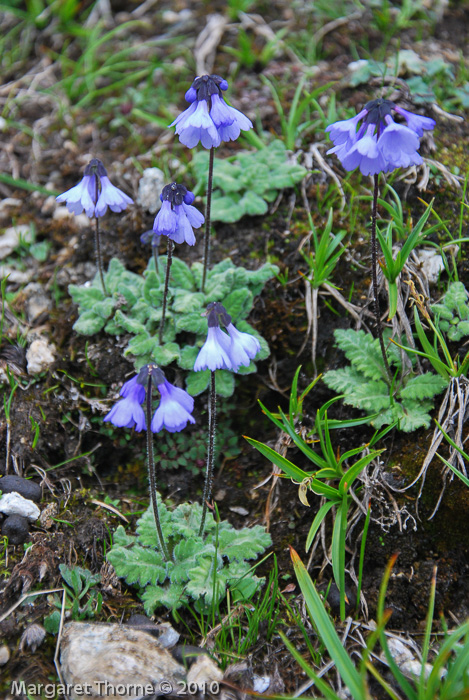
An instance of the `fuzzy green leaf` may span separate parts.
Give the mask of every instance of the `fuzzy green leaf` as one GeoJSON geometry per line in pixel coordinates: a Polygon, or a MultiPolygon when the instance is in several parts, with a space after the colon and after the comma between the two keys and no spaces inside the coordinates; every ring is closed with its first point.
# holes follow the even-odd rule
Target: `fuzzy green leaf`
{"type": "Polygon", "coordinates": [[[145,326],[139,321],[126,315],[119,309],[115,313],[114,319],[115,323],[122,327],[126,331],[130,333],[135,334],[145,333],[145,326]]]}
{"type": "Polygon", "coordinates": [[[405,387],[400,390],[400,397],[403,399],[418,400],[420,399],[431,398],[445,389],[448,383],[444,378],[430,372],[420,375],[409,379],[405,387]]]}
{"type": "Polygon", "coordinates": [[[218,396],[228,397],[232,396],[234,392],[235,380],[234,374],[232,372],[225,370],[216,370],[215,382],[216,392],[218,396]]]}
{"type": "Polygon", "coordinates": [[[186,592],[192,597],[197,600],[204,599],[205,606],[210,606],[214,601],[220,601],[224,595],[229,572],[225,569],[217,570],[215,574],[213,568],[215,560],[211,557],[205,557],[200,559],[197,566],[189,570],[189,580],[186,585],[186,592]]]}
{"type": "MultiPolygon", "coordinates": [[[[170,278],[171,280],[171,286],[191,291],[194,290],[194,280],[190,268],[183,261],[176,257],[173,257],[172,261],[170,278]]],[[[163,264],[163,257],[161,261],[163,264]]]]}
{"type": "Polygon", "coordinates": [[[195,361],[199,352],[200,348],[196,346],[185,345],[181,351],[179,361],[179,366],[183,369],[188,370],[192,370],[194,366],[195,361]]]}
{"type": "Polygon", "coordinates": [[[150,336],[146,331],[135,336],[130,340],[125,352],[125,354],[131,354],[137,356],[145,355],[152,352],[154,348],[157,343],[157,338],[150,336]]]}
{"type": "Polygon", "coordinates": [[[380,350],[379,341],[363,331],[337,329],[334,333],[337,345],[345,354],[347,358],[357,370],[361,371],[367,378],[378,380],[386,377],[386,372],[380,350]]]}
{"type": "Polygon", "coordinates": [[[99,332],[105,326],[105,319],[98,315],[93,311],[89,310],[81,314],[73,326],[73,329],[78,333],[85,335],[93,335],[99,332]]]}
{"type": "Polygon", "coordinates": [[[147,615],[152,615],[155,609],[159,607],[164,606],[170,610],[178,608],[189,600],[185,594],[183,584],[172,583],[172,585],[147,587],[145,591],[141,597],[144,604],[144,608],[147,615]]]}
{"type": "Polygon", "coordinates": [[[104,299],[103,289],[91,286],[87,287],[70,284],[68,287],[68,291],[74,303],[80,307],[80,310],[89,310],[93,309],[95,303],[104,299]]]}
{"type": "Polygon", "coordinates": [[[405,432],[411,432],[421,427],[430,428],[431,419],[429,412],[433,407],[433,403],[430,401],[420,401],[404,400],[402,403],[403,411],[403,415],[400,421],[399,429],[405,432]]]}
{"type": "Polygon", "coordinates": [[[194,314],[199,313],[199,316],[204,302],[204,294],[197,292],[192,292],[181,289],[175,289],[172,304],[172,310],[177,313],[194,314]]]}
{"type": "Polygon", "coordinates": [[[179,359],[180,349],[178,344],[174,342],[169,342],[162,346],[155,344],[152,352],[152,356],[155,361],[161,366],[165,366],[169,364],[173,361],[179,359]]]}
{"type": "Polygon", "coordinates": [[[323,381],[328,387],[340,393],[350,393],[362,385],[364,378],[362,374],[350,366],[349,366],[335,370],[330,370],[323,375],[323,381]]]}
{"type": "Polygon", "coordinates": [[[247,191],[238,203],[238,208],[245,213],[251,216],[257,216],[266,214],[268,210],[267,204],[261,196],[252,191],[247,191]]]}
{"type": "Polygon", "coordinates": [[[135,545],[129,548],[114,547],[108,552],[107,559],[119,573],[120,577],[125,578],[128,584],[137,584],[144,587],[148,584],[154,585],[159,582],[163,582],[166,578],[166,568],[164,560],[161,554],[156,550],[149,548],[145,548],[138,545],[135,545]]]}
{"type": "Polygon", "coordinates": [[[245,287],[241,289],[234,289],[224,300],[224,304],[225,308],[232,318],[232,322],[236,323],[239,319],[244,318],[248,315],[253,303],[253,296],[251,291],[245,287]]]}
{"type": "Polygon", "coordinates": [[[188,374],[186,378],[186,389],[191,396],[197,396],[206,390],[209,384],[210,378],[210,370],[205,370],[196,372],[193,371],[188,374]]]}
{"type": "Polygon", "coordinates": [[[207,321],[205,317],[200,316],[200,312],[195,314],[186,314],[178,316],[175,320],[176,330],[179,331],[184,331],[200,335],[206,334],[207,330],[207,321]]]}
{"type": "Polygon", "coordinates": [[[354,406],[372,413],[378,412],[390,406],[391,402],[389,388],[384,381],[366,381],[352,391],[347,393],[344,399],[344,403],[354,406]]]}
{"type": "MultiPolygon", "coordinates": [[[[151,547],[157,548],[159,545],[156,529],[153,508],[150,506],[144,513],[139,520],[137,526],[137,532],[139,543],[151,547]]],[[[171,516],[170,512],[162,501],[160,496],[158,493],[157,500],[159,517],[164,536],[167,536],[167,530],[170,529],[171,516]]]]}
{"type": "Polygon", "coordinates": [[[240,530],[227,530],[219,532],[219,548],[217,552],[219,556],[225,556],[231,561],[233,560],[242,561],[246,559],[254,559],[273,543],[271,537],[262,526],[257,525],[250,528],[244,528],[240,530]]]}

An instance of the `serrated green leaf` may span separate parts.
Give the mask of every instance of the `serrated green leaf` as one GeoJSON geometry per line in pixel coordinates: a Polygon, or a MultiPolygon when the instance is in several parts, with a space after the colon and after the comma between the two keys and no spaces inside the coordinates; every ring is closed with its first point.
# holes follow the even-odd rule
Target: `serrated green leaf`
{"type": "Polygon", "coordinates": [[[233,395],[234,391],[235,382],[235,378],[233,373],[226,370],[216,370],[215,383],[216,391],[217,395],[224,397],[229,397],[233,395]]]}
{"type": "Polygon", "coordinates": [[[357,370],[363,373],[365,377],[375,380],[386,379],[387,376],[380,350],[379,341],[363,331],[336,329],[334,333],[337,345],[345,354],[347,358],[357,370]]]}
{"type": "Polygon", "coordinates": [[[144,608],[147,615],[152,615],[157,607],[164,606],[170,610],[176,609],[188,602],[188,598],[184,591],[184,584],[172,583],[174,584],[163,586],[147,587],[142,596],[142,600],[144,604],[144,608]]]}
{"type": "MultiPolygon", "coordinates": [[[[170,275],[171,287],[178,288],[190,291],[195,290],[194,278],[193,277],[190,268],[183,261],[176,257],[172,257],[172,262],[170,275]]],[[[162,265],[164,259],[161,259],[162,265]]]]}
{"type": "Polygon", "coordinates": [[[207,333],[207,319],[199,314],[184,314],[175,318],[176,331],[186,331],[200,336],[207,333]]]}
{"type": "Polygon", "coordinates": [[[180,348],[178,344],[174,342],[169,342],[161,346],[155,344],[152,351],[152,356],[156,363],[162,366],[166,366],[175,360],[179,360],[180,352],[180,348]]]}
{"type": "Polygon", "coordinates": [[[186,378],[186,389],[191,396],[197,396],[206,390],[209,384],[210,378],[210,370],[202,370],[204,371],[195,372],[193,371],[188,374],[186,378]]]}
{"type": "Polygon", "coordinates": [[[178,313],[195,314],[199,313],[199,316],[204,303],[204,294],[199,292],[193,292],[182,289],[173,289],[173,298],[171,307],[174,312],[178,313]]]}
{"type": "Polygon", "coordinates": [[[68,287],[68,291],[74,303],[84,310],[89,310],[93,309],[95,302],[104,300],[104,294],[101,288],[90,286],[87,287],[83,285],[81,286],[70,284],[68,287]]]}
{"type": "Polygon", "coordinates": [[[269,533],[267,533],[264,527],[258,525],[248,528],[244,528],[240,530],[227,530],[219,532],[218,549],[217,554],[222,557],[226,556],[230,560],[242,561],[246,559],[254,559],[267,548],[272,545],[272,539],[269,533]]]}
{"type": "Polygon", "coordinates": [[[99,332],[105,326],[105,319],[98,315],[93,311],[89,310],[82,313],[73,326],[74,331],[83,335],[93,335],[99,332]]]}
{"type": "Polygon", "coordinates": [[[326,386],[340,393],[348,393],[352,392],[362,384],[364,380],[363,375],[351,366],[348,366],[337,370],[327,371],[322,378],[326,386]]]}
{"type": "Polygon", "coordinates": [[[199,560],[198,565],[189,570],[189,579],[186,585],[186,592],[196,600],[203,599],[206,606],[210,606],[214,601],[220,601],[224,596],[228,577],[228,573],[226,569],[217,570],[214,574],[214,559],[210,557],[204,557],[199,560]]]}
{"type": "Polygon", "coordinates": [[[137,356],[145,355],[153,352],[154,348],[158,343],[157,337],[150,336],[146,331],[135,336],[130,340],[125,352],[125,354],[131,354],[137,356]]]}
{"type": "Polygon", "coordinates": [[[234,289],[224,300],[223,304],[227,312],[231,315],[234,325],[239,319],[244,318],[248,315],[252,307],[253,301],[253,296],[251,291],[245,287],[240,289],[234,289]]]}
{"type": "Polygon", "coordinates": [[[402,404],[403,410],[403,415],[400,420],[399,429],[405,432],[411,432],[421,427],[430,428],[431,418],[429,412],[433,407],[433,403],[430,401],[419,401],[403,400],[402,404]]]}
{"type": "Polygon", "coordinates": [[[200,348],[196,346],[185,345],[181,351],[179,361],[179,365],[182,369],[191,370],[193,369],[195,361],[199,352],[200,348]]]}
{"type": "Polygon", "coordinates": [[[409,379],[404,387],[400,390],[399,394],[402,399],[418,400],[420,399],[431,398],[441,392],[447,387],[448,383],[444,378],[439,375],[436,375],[430,372],[428,372],[409,379]]]}
{"type": "Polygon", "coordinates": [[[125,547],[136,542],[136,538],[134,535],[130,535],[126,534],[124,527],[120,524],[114,532],[113,537],[113,546],[118,546],[125,547]]]}
{"type": "Polygon", "coordinates": [[[344,403],[354,406],[372,413],[376,413],[389,407],[391,403],[389,388],[384,381],[366,381],[352,391],[348,393],[344,399],[344,403]]]}
{"type": "MultiPolygon", "coordinates": [[[[137,524],[137,534],[139,543],[146,546],[153,547],[158,547],[159,543],[157,535],[153,509],[151,505],[140,518],[137,524]]],[[[163,533],[167,537],[168,535],[167,530],[170,529],[171,516],[170,512],[162,501],[158,492],[157,499],[159,517],[163,533]]]]}
{"type": "Polygon", "coordinates": [[[107,554],[107,558],[114,568],[119,571],[119,576],[123,578],[130,584],[137,584],[143,587],[149,584],[154,586],[157,582],[162,583],[166,578],[166,568],[164,560],[161,554],[153,548],[144,548],[137,544],[129,548],[117,547],[114,546],[107,554]]]}
{"type": "Polygon", "coordinates": [[[133,318],[129,317],[125,314],[119,309],[115,313],[114,319],[115,323],[120,326],[126,331],[130,333],[135,334],[145,333],[145,325],[133,318]]]}
{"type": "Polygon", "coordinates": [[[243,196],[238,203],[239,210],[251,216],[263,215],[267,213],[268,208],[267,204],[261,196],[250,190],[249,189],[243,196]]]}

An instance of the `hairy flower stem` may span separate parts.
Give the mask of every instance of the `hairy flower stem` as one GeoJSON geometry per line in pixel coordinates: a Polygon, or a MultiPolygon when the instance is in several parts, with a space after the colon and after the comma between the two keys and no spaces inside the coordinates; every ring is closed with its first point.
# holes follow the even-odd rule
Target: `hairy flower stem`
{"type": "Polygon", "coordinates": [[[160,323],[159,334],[159,344],[161,345],[163,341],[163,337],[165,322],[167,300],[169,284],[170,272],[172,261],[172,256],[174,245],[173,241],[168,237],[167,252],[167,260],[164,289],[163,300],[162,315],[160,323]]]}
{"type": "Polygon", "coordinates": [[[377,211],[378,189],[378,174],[374,174],[374,185],[372,209],[371,245],[372,275],[372,281],[374,300],[374,309],[377,331],[382,355],[384,364],[388,378],[391,380],[392,376],[387,358],[383,339],[380,312],[378,292],[377,271],[377,254],[376,231],[377,211]]]}
{"type": "Polygon", "coordinates": [[[147,435],[147,459],[149,478],[151,500],[160,548],[167,562],[171,559],[168,549],[165,543],[158,512],[157,495],[156,490],[157,476],[154,458],[153,445],[153,441],[151,429],[152,411],[152,381],[151,374],[149,374],[147,383],[146,400],[146,413],[147,435]]]}
{"type": "Polygon", "coordinates": [[[204,244],[204,251],[203,274],[202,278],[201,291],[204,292],[209,263],[210,243],[211,213],[211,206],[213,183],[214,151],[214,146],[210,150],[209,163],[206,206],[205,217],[204,244]]]}
{"type": "MultiPolygon", "coordinates": [[[[104,280],[101,251],[100,241],[99,218],[98,216],[95,216],[95,244],[96,256],[97,264],[100,276],[104,295],[107,296],[107,292],[104,280]]],[[[97,174],[95,177],[95,201],[98,202],[99,192],[99,178],[97,174]]]]}
{"type": "Polygon", "coordinates": [[[210,500],[212,487],[214,466],[215,446],[216,410],[215,371],[211,371],[210,381],[209,402],[209,419],[208,442],[208,446],[205,483],[203,497],[203,510],[199,532],[199,536],[202,536],[207,512],[208,502],[210,500]]]}

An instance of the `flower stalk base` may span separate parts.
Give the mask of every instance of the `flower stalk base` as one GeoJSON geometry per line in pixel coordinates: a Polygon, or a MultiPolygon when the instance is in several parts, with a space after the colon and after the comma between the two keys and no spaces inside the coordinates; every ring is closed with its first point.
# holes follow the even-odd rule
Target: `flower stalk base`
{"type": "Polygon", "coordinates": [[[199,537],[203,534],[208,504],[211,494],[213,479],[215,448],[216,411],[216,398],[215,375],[215,371],[211,371],[210,379],[209,402],[209,419],[208,446],[205,482],[203,496],[203,508],[199,533],[199,537]]]}

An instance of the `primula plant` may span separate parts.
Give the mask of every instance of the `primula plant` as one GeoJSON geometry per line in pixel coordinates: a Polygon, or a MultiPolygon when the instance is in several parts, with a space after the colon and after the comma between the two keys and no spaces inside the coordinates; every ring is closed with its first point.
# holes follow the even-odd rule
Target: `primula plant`
{"type": "Polygon", "coordinates": [[[469,335],[469,294],[462,282],[454,282],[450,284],[446,293],[439,303],[431,305],[431,310],[435,316],[435,322],[437,326],[447,337],[450,341],[457,342],[469,335]]]}
{"type": "MultiPolygon", "coordinates": [[[[163,367],[175,361],[181,369],[192,370],[200,348],[205,340],[207,325],[201,314],[209,302],[222,300],[238,329],[256,336],[262,348],[256,359],[264,359],[269,353],[267,342],[245,321],[253,305],[255,295],[260,293],[266,281],[272,278],[279,269],[268,262],[253,272],[236,266],[228,258],[209,270],[205,293],[199,291],[202,274],[202,263],[193,263],[191,268],[178,258],[173,258],[168,290],[167,317],[162,344],[159,343],[158,332],[161,322],[166,263],[166,257],[162,255],[157,273],[152,260],[143,277],[129,271],[116,259],[111,260],[105,279],[109,294],[106,298],[98,281],[89,286],[69,285],[69,291],[79,310],[79,317],[74,326],[76,331],[85,335],[93,335],[102,329],[113,335],[131,335],[125,354],[134,358],[137,369],[152,361],[163,367]],[[184,345],[179,340],[180,333],[185,339],[184,345]]],[[[186,380],[189,393],[196,395],[204,391],[209,383],[209,372],[189,373],[186,380]]],[[[224,370],[217,375],[217,393],[223,396],[231,396],[234,390],[234,375],[224,370]]],[[[243,368],[243,373],[255,372],[255,365],[252,361],[248,367],[243,368]]]]}
{"type": "MultiPolygon", "coordinates": [[[[269,145],[254,152],[237,152],[235,156],[223,159],[214,158],[212,207],[211,214],[212,220],[232,223],[238,221],[245,215],[257,216],[266,214],[268,210],[268,203],[273,202],[283,189],[291,188],[305,177],[307,170],[293,160],[289,159],[285,146],[282,141],[274,140],[269,145]]],[[[206,152],[199,152],[193,157],[192,166],[198,182],[203,182],[207,170],[209,157],[206,152]]]]}
{"type": "Polygon", "coordinates": [[[211,512],[206,515],[204,537],[200,535],[202,508],[198,503],[184,503],[171,510],[158,496],[158,507],[163,535],[167,543],[170,556],[164,559],[156,538],[152,508],[148,509],[138,521],[136,536],[127,535],[122,526],[118,527],[113,536],[113,546],[107,556],[119,577],[124,578],[128,584],[137,586],[147,614],[151,615],[157,607],[165,606],[170,609],[178,608],[191,601],[199,612],[207,613],[223,599],[228,588],[233,603],[249,599],[264,580],[253,574],[251,560],[255,559],[271,545],[271,537],[261,525],[236,530],[227,522],[216,522],[211,512]]]}
{"type": "Polygon", "coordinates": [[[397,428],[405,432],[410,432],[420,427],[429,427],[431,421],[430,412],[433,407],[433,398],[447,387],[448,381],[442,376],[429,372],[418,374],[413,372],[403,371],[401,351],[394,343],[389,343],[387,351],[394,378],[390,381],[380,353],[379,341],[362,331],[344,330],[337,329],[334,333],[337,344],[351,364],[342,368],[325,372],[323,379],[327,386],[343,394],[344,403],[365,411],[370,417],[370,422],[376,429],[384,425],[396,424],[397,428]]]}

